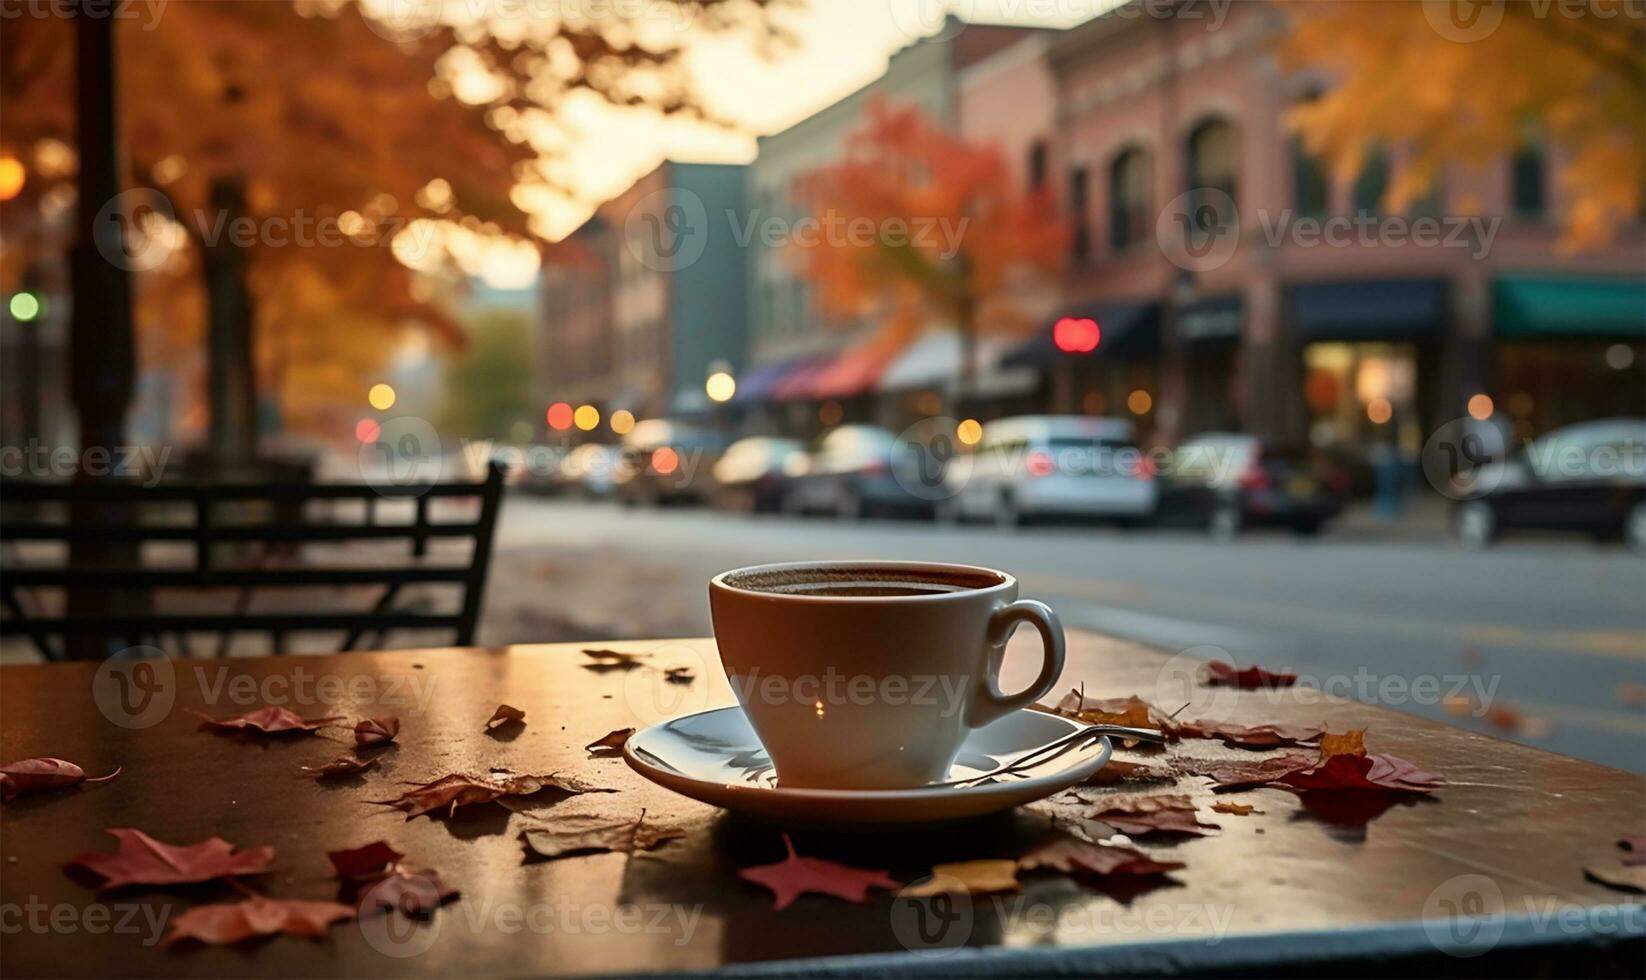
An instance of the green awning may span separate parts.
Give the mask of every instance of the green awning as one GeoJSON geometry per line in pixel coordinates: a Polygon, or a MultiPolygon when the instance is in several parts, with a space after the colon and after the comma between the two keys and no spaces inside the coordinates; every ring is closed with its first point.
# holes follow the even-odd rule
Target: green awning
{"type": "Polygon", "coordinates": [[[1585,278],[1501,277],[1494,284],[1494,324],[1498,337],[1597,337],[1646,340],[1646,280],[1585,278]]]}

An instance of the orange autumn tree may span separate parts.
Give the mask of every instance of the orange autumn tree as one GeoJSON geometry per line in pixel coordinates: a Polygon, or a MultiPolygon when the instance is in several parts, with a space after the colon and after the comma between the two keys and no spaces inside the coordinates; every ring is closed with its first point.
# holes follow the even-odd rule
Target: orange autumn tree
{"type": "Polygon", "coordinates": [[[1607,241],[1619,225],[1640,213],[1646,180],[1646,21],[1627,0],[1591,0],[1573,14],[1565,5],[1518,2],[1473,5],[1403,0],[1286,4],[1293,26],[1282,47],[1293,66],[1318,66],[1336,77],[1336,85],[1318,99],[1292,110],[1307,149],[1323,156],[1342,179],[1351,179],[1369,147],[1384,144],[1400,148],[1407,156],[1387,191],[1386,207],[1398,211],[1422,196],[1450,163],[1479,167],[1513,152],[1530,137],[1562,148],[1555,177],[1571,202],[1565,219],[1566,245],[1577,248],[1607,241]],[[1474,17],[1454,21],[1457,12],[1474,17]]]}
{"type": "MultiPolygon", "coordinates": [[[[136,277],[140,345],[151,360],[202,344],[207,348],[212,454],[223,463],[246,460],[255,446],[258,382],[315,375],[290,365],[291,356],[333,358],[354,366],[331,377],[364,372],[394,348],[406,324],[415,322],[452,344],[462,332],[438,306],[415,297],[409,264],[474,273],[476,242],[531,239],[523,204],[535,194],[565,192],[555,178],[556,113],[570,97],[589,94],[610,104],[705,116],[684,63],[690,37],[748,29],[757,39],[771,36],[766,7],[783,0],[672,0],[644,5],[556,5],[554,15],[488,20],[489,5],[337,0],[200,0],[166,5],[150,23],[116,23],[122,139],[128,186],[152,189],[176,221],[151,216],[139,222],[138,238],[179,239],[165,264],[136,277]],[[303,244],[295,239],[302,220],[343,232],[340,245],[303,244]],[[256,229],[249,242],[233,240],[237,221],[256,229]],[[418,241],[432,254],[409,255],[418,241]]],[[[0,73],[6,113],[0,152],[33,163],[42,147],[73,147],[74,28],[67,17],[9,18],[0,34],[0,73]]],[[[48,180],[37,167],[23,194],[3,205],[8,226],[52,207],[65,227],[63,191],[72,191],[72,168],[48,180]]]]}
{"type": "Polygon", "coordinates": [[[968,144],[913,107],[900,107],[878,100],[868,106],[866,123],[849,137],[841,161],[808,173],[797,181],[796,192],[822,230],[814,243],[792,245],[791,257],[814,287],[819,308],[839,318],[873,318],[887,343],[901,342],[922,326],[938,326],[958,332],[962,348],[959,394],[969,393],[974,378],[977,337],[983,330],[1020,331],[1030,324],[1031,293],[1054,278],[1066,253],[1069,232],[1046,192],[1022,192],[999,148],[968,144]]]}

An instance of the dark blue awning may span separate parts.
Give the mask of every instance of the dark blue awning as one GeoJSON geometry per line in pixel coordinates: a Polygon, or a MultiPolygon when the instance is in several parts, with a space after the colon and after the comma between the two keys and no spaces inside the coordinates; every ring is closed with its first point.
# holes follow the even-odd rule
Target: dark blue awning
{"type": "Polygon", "coordinates": [[[1242,335],[1245,316],[1242,294],[1234,293],[1197,300],[1180,308],[1176,316],[1177,337],[1186,342],[1238,341],[1242,335]]]}
{"type": "Polygon", "coordinates": [[[1439,337],[1446,318],[1446,284],[1439,280],[1393,280],[1305,284],[1291,287],[1288,296],[1293,334],[1296,341],[1418,340],[1439,337]]]}
{"type": "Polygon", "coordinates": [[[1029,340],[1007,353],[1000,362],[1004,368],[1024,367],[1045,368],[1063,358],[1092,359],[1145,360],[1157,356],[1159,349],[1159,310],[1157,302],[1104,306],[1084,305],[1066,309],[1050,320],[1029,340]],[[1053,338],[1054,323],[1065,317],[1091,318],[1099,324],[1101,338],[1097,349],[1088,353],[1068,353],[1058,349],[1053,338]]]}

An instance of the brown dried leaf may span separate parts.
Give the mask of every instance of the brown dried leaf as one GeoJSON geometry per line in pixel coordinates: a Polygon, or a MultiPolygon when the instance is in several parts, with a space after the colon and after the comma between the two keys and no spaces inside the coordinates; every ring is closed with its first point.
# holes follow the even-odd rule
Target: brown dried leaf
{"type": "Polygon", "coordinates": [[[1234,747],[1259,750],[1316,742],[1323,734],[1322,728],[1277,724],[1268,724],[1249,727],[1224,723],[1203,721],[1183,723],[1176,726],[1176,733],[1182,737],[1216,739],[1234,747]]]}
{"type": "Polygon", "coordinates": [[[584,853],[607,852],[631,853],[637,850],[652,850],[671,840],[687,836],[684,828],[671,825],[647,824],[644,810],[637,817],[595,813],[579,813],[551,817],[547,822],[526,827],[520,834],[534,854],[550,859],[584,853]]]}
{"type": "Polygon", "coordinates": [[[1171,772],[1140,763],[1111,759],[1106,765],[1091,776],[1081,785],[1096,786],[1109,786],[1125,783],[1157,781],[1168,780],[1174,778],[1171,772]]]}
{"type": "Polygon", "coordinates": [[[71,859],[69,865],[83,868],[103,878],[100,889],[107,890],[130,884],[165,885],[201,882],[225,876],[260,874],[270,870],[274,856],[273,847],[257,847],[235,852],[231,843],[215,837],[189,846],[168,845],[132,828],[116,828],[105,831],[120,841],[116,854],[87,853],[71,859]]]}
{"type": "Polygon", "coordinates": [[[173,919],[165,944],[191,939],[214,945],[229,944],[260,936],[283,934],[323,938],[335,922],[356,918],[354,908],[332,902],[277,899],[254,896],[239,902],[209,904],[189,908],[173,919]]]}
{"type": "Polygon", "coordinates": [[[330,716],[313,719],[306,719],[283,707],[264,707],[234,718],[216,719],[199,712],[192,712],[203,719],[201,729],[227,733],[240,732],[255,732],[263,734],[300,734],[311,733],[331,722],[338,720],[342,716],[330,716]]]}
{"type": "Polygon", "coordinates": [[[1117,798],[1097,806],[1087,816],[1111,825],[1122,833],[1132,836],[1140,836],[1155,833],[1172,833],[1202,836],[1220,828],[1216,825],[1200,823],[1194,805],[1188,796],[1179,794],[1162,794],[1153,796],[1117,798]]]}
{"type": "Polygon", "coordinates": [[[390,743],[396,738],[400,727],[399,719],[393,715],[359,721],[355,727],[354,732],[357,747],[370,747],[390,743]]]}
{"type": "Polygon", "coordinates": [[[0,799],[10,799],[18,796],[72,787],[85,783],[99,783],[112,779],[122,771],[120,766],[106,776],[88,778],[81,767],[65,760],[46,757],[21,760],[0,767],[0,799]]]}
{"type": "Polygon", "coordinates": [[[327,856],[341,879],[375,879],[388,874],[404,856],[382,840],[361,847],[327,852],[327,856]]]}
{"type": "Polygon", "coordinates": [[[1007,859],[982,859],[968,861],[938,864],[933,867],[931,877],[904,888],[899,894],[899,898],[924,897],[949,893],[980,894],[1021,891],[1021,887],[1016,877],[1017,862],[1007,859]]]}
{"type": "Polygon", "coordinates": [[[664,672],[666,682],[678,684],[689,685],[695,679],[691,668],[686,666],[667,667],[664,672]]]}
{"type": "Polygon", "coordinates": [[[1291,772],[1307,769],[1315,765],[1316,760],[1300,753],[1287,753],[1251,761],[1191,760],[1179,760],[1177,764],[1191,774],[1205,776],[1214,780],[1214,792],[1223,792],[1268,784],[1291,772]]]}
{"type": "Polygon", "coordinates": [[[485,729],[490,732],[509,723],[517,723],[524,724],[525,711],[506,704],[500,704],[494,713],[485,723],[485,729]]]}
{"type": "Polygon", "coordinates": [[[1060,834],[1042,842],[1018,860],[1017,867],[1022,870],[1055,870],[1078,877],[1118,875],[1141,875],[1160,874],[1186,867],[1183,863],[1175,861],[1159,861],[1142,852],[1127,847],[1097,844],[1060,834]]]}
{"type": "Polygon", "coordinates": [[[364,758],[352,755],[343,755],[319,767],[301,766],[302,771],[314,773],[317,778],[323,779],[357,775],[376,766],[380,760],[376,757],[364,758]]]}
{"type": "Polygon", "coordinates": [[[1365,756],[1364,729],[1350,730],[1342,734],[1326,733],[1322,735],[1319,742],[1320,752],[1319,760],[1323,762],[1335,756],[1343,755],[1356,756],[1365,756]]]}
{"type": "Polygon", "coordinates": [[[583,649],[582,653],[592,661],[581,665],[586,669],[597,672],[620,671],[628,671],[641,666],[640,661],[648,655],[631,653],[609,649],[583,649]]]}
{"type": "Polygon", "coordinates": [[[394,807],[407,813],[409,820],[444,808],[448,817],[460,806],[486,803],[506,797],[529,796],[548,788],[567,794],[614,791],[589,784],[575,777],[556,774],[540,775],[517,775],[493,779],[462,774],[450,774],[410,790],[393,800],[367,801],[374,804],[394,807]]]}
{"type": "Polygon", "coordinates": [[[635,729],[631,727],[612,731],[598,739],[586,745],[585,748],[591,758],[612,757],[619,755],[628,738],[634,734],[635,729]]]}
{"type": "Polygon", "coordinates": [[[1237,803],[1230,801],[1219,801],[1212,804],[1212,811],[1241,816],[1253,814],[1262,814],[1266,811],[1258,810],[1254,805],[1237,803]]]}
{"type": "Polygon", "coordinates": [[[860,904],[866,901],[868,890],[874,888],[896,890],[902,887],[883,870],[859,869],[824,859],[798,856],[787,833],[781,835],[788,855],[784,860],[770,864],[740,869],[739,876],[769,889],[774,893],[774,910],[780,911],[792,903],[795,898],[804,893],[825,894],[860,904]]]}

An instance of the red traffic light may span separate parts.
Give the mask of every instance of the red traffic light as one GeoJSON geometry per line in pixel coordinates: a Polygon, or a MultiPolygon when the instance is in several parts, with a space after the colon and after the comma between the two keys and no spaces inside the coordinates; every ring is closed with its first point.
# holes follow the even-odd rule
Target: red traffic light
{"type": "Polygon", "coordinates": [[[1094,319],[1086,318],[1064,317],[1056,321],[1053,328],[1054,343],[1059,350],[1070,353],[1088,353],[1096,349],[1100,342],[1101,332],[1099,325],[1094,319]]]}

